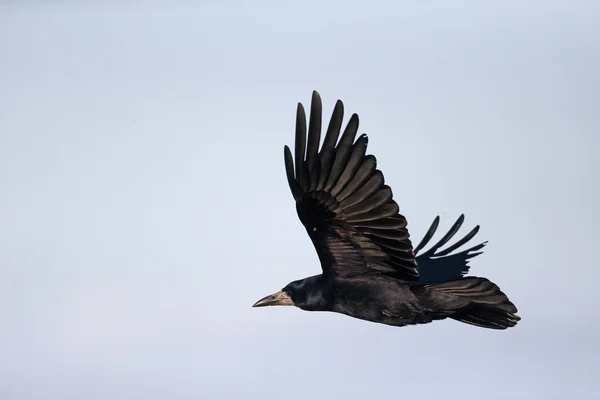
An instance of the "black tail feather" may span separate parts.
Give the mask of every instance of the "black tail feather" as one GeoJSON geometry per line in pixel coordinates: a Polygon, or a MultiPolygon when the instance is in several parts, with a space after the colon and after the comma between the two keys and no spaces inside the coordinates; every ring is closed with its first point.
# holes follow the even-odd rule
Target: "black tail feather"
{"type": "Polygon", "coordinates": [[[458,321],[481,327],[496,329],[506,329],[510,327],[514,327],[521,318],[517,315],[501,309],[487,306],[475,305],[473,308],[450,317],[458,321]]]}
{"type": "Polygon", "coordinates": [[[427,285],[425,287],[455,298],[462,298],[470,300],[470,304],[449,317],[458,321],[482,327],[494,329],[504,329],[515,326],[520,319],[516,313],[518,312],[517,308],[501,290],[497,285],[485,278],[473,277],[469,277],[449,282],[427,285]]]}

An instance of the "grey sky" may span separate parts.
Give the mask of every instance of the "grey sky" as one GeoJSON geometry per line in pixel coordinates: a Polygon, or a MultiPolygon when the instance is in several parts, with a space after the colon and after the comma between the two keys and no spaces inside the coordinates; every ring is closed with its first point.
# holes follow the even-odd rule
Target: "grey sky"
{"type": "Polygon", "coordinates": [[[494,399],[592,399],[598,392],[599,322],[597,249],[600,195],[600,113],[600,3],[591,1],[508,1],[487,5],[472,1],[306,3],[291,7],[258,1],[145,7],[88,4],[75,6],[0,5],[0,399],[272,399],[282,395],[286,399],[481,399],[484,392],[494,399]],[[327,118],[337,98],[344,100],[347,116],[357,111],[374,153],[416,240],[420,239],[438,213],[444,230],[464,211],[467,228],[481,223],[478,239],[491,241],[484,254],[473,261],[471,272],[494,280],[517,305],[523,319],[517,328],[499,333],[449,321],[398,329],[327,313],[310,313],[288,308],[251,309],[253,302],[293,280],[320,272],[317,256],[297,216],[283,171],[283,144],[292,144],[296,102],[308,105],[312,89],[320,90],[327,118]]]}

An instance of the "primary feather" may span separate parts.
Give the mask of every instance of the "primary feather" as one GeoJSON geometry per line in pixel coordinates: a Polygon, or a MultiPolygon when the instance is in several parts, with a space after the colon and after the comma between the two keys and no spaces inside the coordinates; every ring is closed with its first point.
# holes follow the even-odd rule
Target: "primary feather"
{"type": "Polygon", "coordinates": [[[289,148],[285,147],[284,154],[288,182],[295,200],[298,214],[308,233],[321,260],[324,273],[342,276],[350,276],[370,270],[376,270],[401,280],[418,281],[417,265],[406,226],[406,219],[399,212],[399,208],[393,197],[391,189],[385,185],[383,174],[376,167],[376,157],[366,154],[368,139],[364,133],[354,142],[358,129],[358,116],[353,114],[339,142],[337,142],[343,116],[343,108],[340,101],[334,109],[330,125],[320,152],[318,146],[320,139],[321,122],[320,115],[322,108],[320,96],[315,91],[312,98],[311,117],[308,132],[308,149],[306,149],[306,119],[303,107],[298,107],[297,116],[295,169],[289,148]],[[389,246],[389,237],[395,235],[401,245],[389,246]],[[340,263],[340,259],[353,264],[352,269],[340,263]]]}

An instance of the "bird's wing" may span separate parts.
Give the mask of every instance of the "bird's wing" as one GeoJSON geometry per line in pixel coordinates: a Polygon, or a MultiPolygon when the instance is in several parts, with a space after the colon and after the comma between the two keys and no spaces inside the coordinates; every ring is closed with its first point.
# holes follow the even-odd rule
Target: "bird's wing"
{"type": "Polygon", "coordinates": [[[322,106],[319,94],[313,91],[309,126],[307,139],[305,113],[302,103],[298,105],[296,122],[295,163],[289,147],[285,146],[284,153],[286,172],[290,188],[295,199],[298,215],[312,240],[320,259],[324,273],[346,276],[378,271],[406,281],[416,281],[419,276],[405,217],[400,214],[398,205],[392,198],[392,190],[384,182],[384,176],[376,167],[376,157],[366,154],[368,138],[364,134],[355,139],[358,128],[358,116],[353,113],[338,143],[343,117],[343,102],[337,101],[320,152],[319,147],[321,131],[322,106]]]}
{"type": "MultiPolygon", "coordinates": [[[[457,234],[464,221],[464,215],[461,215],[447,233],[434,245],[430,249],[416,257],[420,277],[418,284],[426,284],[437,283],[459,279],[469,271],[468,260],[482,253],[480,250],[488,243],[486,242],[481,243],[467,249],[451,254],[453,252],[471,240],[479,232],[479,224],[462,238],[455,243],[444,250],[439,250],[457,234]]],[[[434,235],[439,225],[439,216],[434,219],[430,228],[414,251],[416,256],[422,248],[427,245],[434,235]]]]}

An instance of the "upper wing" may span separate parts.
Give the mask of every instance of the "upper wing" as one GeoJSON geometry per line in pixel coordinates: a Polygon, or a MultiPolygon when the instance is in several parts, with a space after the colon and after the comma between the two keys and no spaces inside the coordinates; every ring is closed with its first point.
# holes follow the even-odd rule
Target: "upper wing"
{"type": "Polygon", "coordinates": [[[358,116],[353,114],[338,144],[343,116],[343,103],[337,100],[320,152],[319,147],[321,131],[322,106],[319,94],[313,91],[308,138],[306,132],[306,117],[302,104],[298,104],[296,124],[295,164],[290,150],[286,145],[284,151],[286,172],[291,191],[295,199],[298,215],[312,240],[320,259],[324,273],[346,276],[377,271],[405,280],[417,280],[419,276],[405,217],[399,214],[399,207],[392,197],[392,190],[385,184],[382,172],[376,169],[376,157],[366,154],[368,138],[363,134],[355,141],[358,128],[358,116]]]}
{"type": "MultiPolygon", "coordinates": [[[[416,257],[420,277],[418,283],[423,284],[437,283],[459,279],[469,271],[468,260],[482,253],[477,251],[482,249],[488,242],[484,242],[467,249],[454,254],[450,254],[468,242],[476,235],[479,230],[479,224],[466,235],[454,244],[444,250],[437,251],[442,247],[451,239],[455,236],[464,221],[464,215],[461,215],[455,223],[441,240],[425,252],[416,257]]],[[[434,235],[439,225],[439,216],[434,219],[430,228],[414,251],[416,256],[421,249],[427,245],[434,235]]]]}

